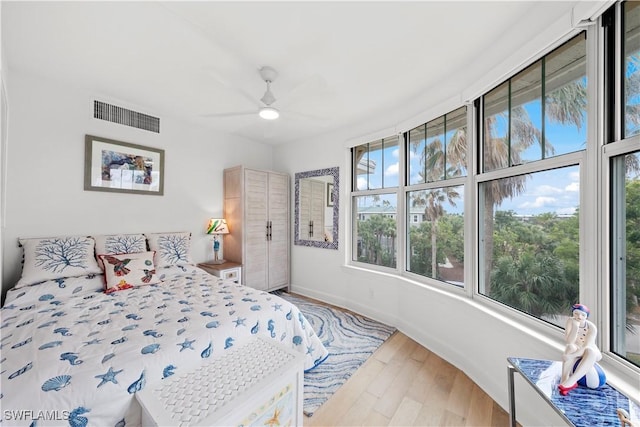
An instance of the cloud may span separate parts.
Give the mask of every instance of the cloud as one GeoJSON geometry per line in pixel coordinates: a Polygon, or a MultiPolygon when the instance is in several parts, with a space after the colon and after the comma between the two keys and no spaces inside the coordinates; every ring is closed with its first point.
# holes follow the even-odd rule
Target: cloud
{"type": "Polygon", "coordinates": [[[555,206],[557,203],[557,199],[553,197],[537,196],[533,202],[526,202],[519,205],[520,208],[541,208],[547,206],[555,206]]]}
{"type": "Polygon", "coordinates": [[[364,177],[358,177],[357,182],[357,188],[360,189],[366,189],[367,187],[367,179],[364,177]]]}
{"type": "Polygon", "coordinates": [[[565,187],[565,191],[574,192],[579,192],[579,182],[575,181],[577,182],[572,182],[565,187]]]}
{"type": "Polygon", "coordinates": [[[396,163],[389,165],[385,171],[385,176],[397,176],[399,172],[399,164],[397,161],[396,163]]]}
{"type": "Polygon", "coordinates": [[[556,194],[560,194],[564,191],[560,188],[549,185],[543,184],[544,185],[539,185],[536,189],[535,193],[537,194],[544,195],[556,194]]]}

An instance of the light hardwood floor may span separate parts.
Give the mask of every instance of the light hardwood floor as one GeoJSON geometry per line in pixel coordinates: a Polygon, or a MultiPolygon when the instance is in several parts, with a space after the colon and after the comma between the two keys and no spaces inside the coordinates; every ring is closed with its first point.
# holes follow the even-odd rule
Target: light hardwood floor
{"type": "Polygon", "coordinates": [[[509,415],[464,373],[400,332],[396,332],[352,375],[342,387],[310,417],[305,417],[303,423],[307,426],[509,426],[509,415]]]}

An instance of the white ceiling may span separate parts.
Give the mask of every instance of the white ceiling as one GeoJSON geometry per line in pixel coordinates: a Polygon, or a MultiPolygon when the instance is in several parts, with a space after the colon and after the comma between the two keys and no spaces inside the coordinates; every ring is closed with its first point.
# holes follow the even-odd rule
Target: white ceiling
{"type": "Polygon", "coordinates": [[[454,97],[558,18],[570,12],[576,2],[546,1],[298,2],[2,2],[2,54],[10,73],[31,72],[86,88],[102,100],[160,117],[172,115],[218,130],[273,144],[291,142],[357,126],[371,131],[396,125],[447,98],[454,97]],[[253,114],[234,117],[209,117],[205,115],[257,111],[266,88],[257,70],[267,64],[280,73],[271,88],[282,117],[270,123],[253,114]]]}

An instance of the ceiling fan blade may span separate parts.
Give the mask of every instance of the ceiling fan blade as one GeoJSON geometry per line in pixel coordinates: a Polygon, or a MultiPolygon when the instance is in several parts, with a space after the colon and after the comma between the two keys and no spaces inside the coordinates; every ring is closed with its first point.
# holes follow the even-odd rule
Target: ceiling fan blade
{"type": "Polygon", "coordinates": [[[220,73],[213,69],[209,68],[208,67],[207,72],[212,78],[225,87],[238,93],[253,105],[258,105],[257,101],[255,96],[253,96],[247,92],[245,90],[234,85],[228,80],[221,76],[220,73]]]}
{"type": "Polygon", "coordinates": [[[329,118],[302,113],[288,110],[282,110],[284,115],[294,118],[306,120],[321,121],[327,121],[330,119],[329,118]]]}
{"type": "Polygon", "coordinates": [[[205,114],[201,116],[203,117],[218,118],[231,117],[242,116],[257,115],[257,111],[244,111],[242,112],[237,112],[219,113],[205,114]]]}
{"type": "Polygon", "coordinates": [[[282,105],[291,106],[315,97],[327,91],[328,87],[326,80],[322,77],[316,74],[304,80],[296,85],[287,93],[282,98],[282,105]]]}

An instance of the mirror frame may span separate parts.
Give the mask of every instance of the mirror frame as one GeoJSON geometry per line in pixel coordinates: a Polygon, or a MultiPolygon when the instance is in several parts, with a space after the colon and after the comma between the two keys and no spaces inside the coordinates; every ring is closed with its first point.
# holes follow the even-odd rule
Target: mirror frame
{"type": "Polygon", "coordinates": [[[327,168],[304,172],[299,172],[295,174],[295,198],[294,221],[294,244],[297,245],[330,249],[338,249],[338,238],[339,234],[338,230],[339,218],[339,167],[327,168]],[[333,186],[332,195],[334,203],[333,206],[333,241],[329,242],[301,239],[299,231],[300,199],[300,179],[309,178],[320,176],[333,176],[333,186]]]}

